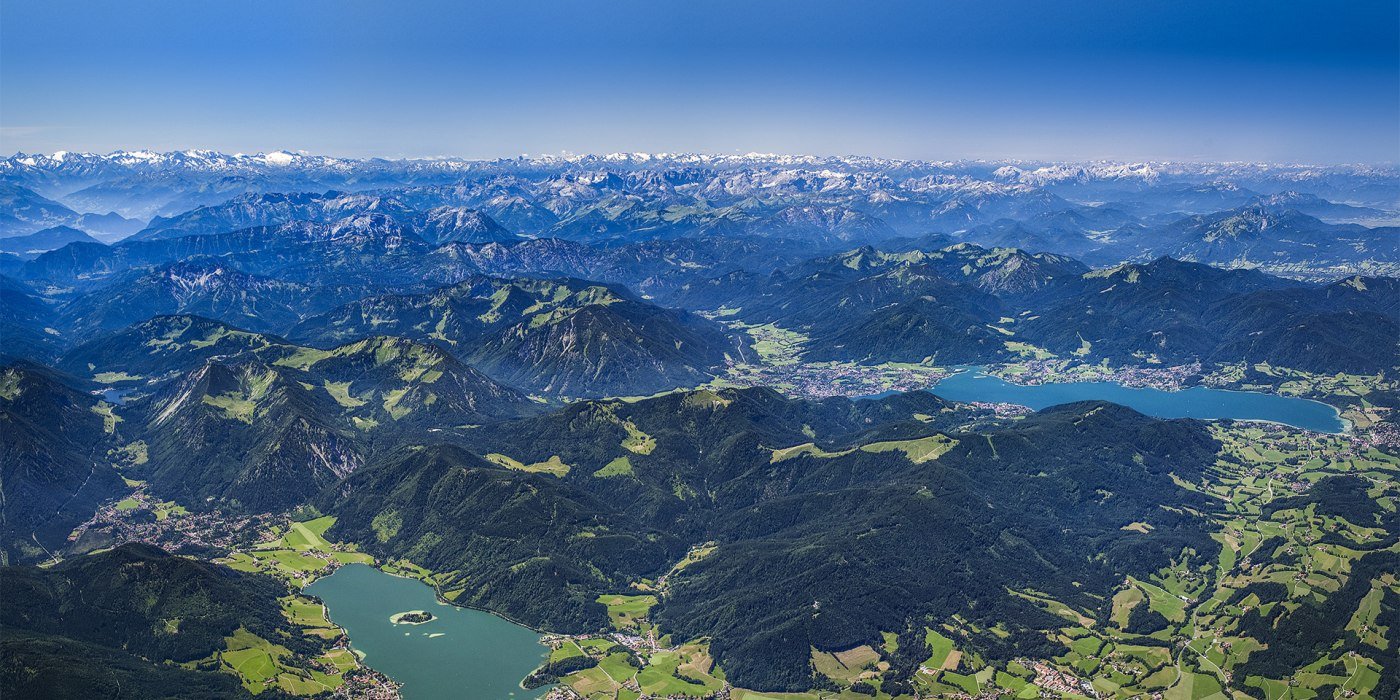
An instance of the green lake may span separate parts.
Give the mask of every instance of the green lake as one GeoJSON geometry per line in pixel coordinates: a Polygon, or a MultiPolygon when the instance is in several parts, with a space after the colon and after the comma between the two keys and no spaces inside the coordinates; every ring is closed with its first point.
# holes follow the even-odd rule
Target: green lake
{"type": "Polygon", "coordinates": [[[1334,407],[1317,401],[1253,392],[1224,390],[1196,387],[1175,391],[1127,387],[1111,382],[1048,383],[1039,385],[1020,385],[986,374],[979,368],[972,368],[947,377],[928,390],[941,398],[962,402],[1008,403],[1022,405],[1038,410],[1054,405],[1087,400],[1103,400],[1127,406],[1145,414],[1163,418],[1227,419],[1268,421],[1322,433],[1341,433],[1347,428],[1334,407]]]}
{"type": "Polygon", "coordinates": [[[307,586],[305,592],[319,597],[326,605],[332,620],[347,631],[353,649],[360,653],[365,664],[399,682],[404,700],[431,700],[440,699],[501,700],[541,697],[548,688],[526,691],[519,687],[520,681],[544,661],[549,649],[539,643],[540,634],[486,612],[457,607],[438,601],[432,588],[418,581],[391,575],[362,564],[349,564],[307,586]],[[396,614],[416,610],[428,611],[437,619],[421,624],[394,624],[389,619],[396,614]]]}

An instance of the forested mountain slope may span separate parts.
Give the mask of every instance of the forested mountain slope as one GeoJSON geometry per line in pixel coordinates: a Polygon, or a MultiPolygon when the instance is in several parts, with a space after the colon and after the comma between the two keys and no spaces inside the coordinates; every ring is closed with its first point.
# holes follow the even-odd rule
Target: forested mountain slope
{"type": "MultiPolygon", "coordinates": [[[[445,589],[463,589],[463,599],[556,629],[585,631],[602,620],[602,608],[588,601],[640,577],[657,577],[690,546],[714,540],[716,553],[671,577],[656,618],[684,637],[712,636],[717,657],[735,684],[770,689],[805,689],[810,681],[809,648],[838,649],[879,641],[881,631],[901,631],[918,620],[973,609],[1008,620],[1037,620],[1033,606],[1016,613],[1004,590],[1033,588],[1089,607],[1126,574],[1159,568],[1187,546],[1207,557],[1215,548],[1198,520],[1160,508],[1168,503],[1208,509],[1207,501],[1175,485],[1170,474],[1188,476],[1209,466],[1216,447],[1202,426],[1189,422],[1161,422],[1109,404],[1079,404],[1044,412],[1020,424],[979,434],[925,429],[899,441],[861,438],[861,431],[885,423],[922,422],[912,415],[937,406],[902,406],[884,417],[879,403],[814,405],[784,400],[764,390],[680,393],[631,404],[585,404],[492,434],[485,460],[456,448],[430,448],[365,468],[319,503],[342,516],[331,533],[387,555],[405,555],[449,573],[445,589]],[[1132,522],[1152,523],[1147,533],[1122,529],[1132,522]],[[937,576],[929,576],[929,561],[940,562],[937,576]],[[482,509],[483,501],[512,505],[482,509]],[[546,521],[527,514],[554,513],[546,521]]],[[[1025,653],[1026,634],[1018,633],[997,655],[1025,653]]]]}

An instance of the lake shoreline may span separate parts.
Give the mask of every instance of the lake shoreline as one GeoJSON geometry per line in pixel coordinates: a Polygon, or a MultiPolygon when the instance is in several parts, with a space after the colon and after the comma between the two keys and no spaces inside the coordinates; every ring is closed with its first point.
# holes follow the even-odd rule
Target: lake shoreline
{"type": "Polygon", "coordinates": [[[392,572],[367,564],[346,564],[302,591],[321,600],[330,622],[343,632],[363,665],[387,676],[401,687],[401,695],[414,699],[459,698],[464,687],[481,696],[520,696],[523,680],[548,659],[548,648],[540,642],[543,633],[515,623],[498,614],[446,601],[436,587],[419,578],[392,572]],[[424,603],[455,607],[461,612],[436,614],[427,611],[424,603]],[[402,620],[415,614],[431,616],[426,620],[402,620]]]}
{"type": "Polygon", "coordinates": [[[1305,431],[1331,435],[1346,435],[1352,433],[1352,422],[1342,417],[1340,409],[1323,401],[1262,392],[1209,387],[1199,384],[1170,389],[1128,386],[1114,381],[1047,382],[1032,384],[1021,383],[987,371],[984,366],[960,366],[952,368],[953,373],[925,391],[950,401],[1020,405],[1038,411],[1056,405],[1086,400],[1100,400],[1127,406],[1143,413],[1164,419],[1191,418],[1199,420],[1225,420],[1270,422],[1305,431]],[[1170,411],[1154,404],[1155,399],[1170,398],[1184,401],[1203,400],[1230,394],[1236,401],[1255,401],[1259,406],[1205,406],[1207,413],[1257,412],[1265,415],[1189,415],[1201,407],[1187,406],[1185,410],[1170,411]],[[1314,413],[1325,409],[1329,416],[1301,414],[1292,422],[1270,415],[1305,406],[1314,413]],[[1034,393],[1055,395],[1049,399],[1038,401],[1031,400],[1034,393]],[[1333,424],[1325,428],[1320,425],[1324,420],[1333,424]],[[967,382],[980,382],[975,388],[967,382]],[[997,391],[1007,394],[998,397],[997,391]]]}
{"type": "Polygon", "coordinates": [[[542,635],[559,633],[538,628],[513,618],[503,613],[480,606],[464,603],[459,603],[445,598],[438,586],[416,577],[390,571],[383,569],[379,563],[365,565],[387,575],[418,582],[434,591],[437,601],[441,604],[456,608],[477,611],[492,615],[512,624],[542,635]]]}

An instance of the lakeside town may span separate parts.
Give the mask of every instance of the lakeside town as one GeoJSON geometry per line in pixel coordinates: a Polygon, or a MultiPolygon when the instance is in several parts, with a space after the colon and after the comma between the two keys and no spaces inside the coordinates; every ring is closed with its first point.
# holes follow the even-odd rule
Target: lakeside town
{"type": "Polygon", "coordinates": [[[1148,388],[1166,391],[1178,391],[1202,380],[1202,366],[1199,362],[1167,367],[1122,366],[1110,367],[1106,363],[1098,364],[1055,358],[1037,358],[1006,365],[994,366],[988,369],[988,373],[1013,383],[1028,386],[1067,382],[1110,382],[1132,388],[1148,388]]]}
{"type": "Polygon", "coordinates": [[[83,553],[97,551],[131,542],[150,544],[177,553],[191,552],[207,554],[252,546],[256,543],[261,533],[284,516],[271,513],[232,514],[219,509],[192,512],[181,506],[156,498],[148,492],[144,483],[135,482],[134,492],[122,499],[102,505],[91,518],[77,526],[68,536],[69,551],[83,553]]]}
{"type": "Polygon", "coordinates": [[[823,362],[813,363],[731,365],[729,373],[715,383],[719,385],[745,387],[767,386],[793,397],[820,399],[841,396],[851,398],[861,398],[928,389],[953,373],[945,368],[908,364],[861,365],[852,363],[823,362]]]}

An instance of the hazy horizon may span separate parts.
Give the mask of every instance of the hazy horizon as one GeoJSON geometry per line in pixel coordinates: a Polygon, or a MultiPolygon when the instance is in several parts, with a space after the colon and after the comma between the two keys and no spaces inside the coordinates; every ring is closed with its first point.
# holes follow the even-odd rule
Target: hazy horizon
{"type": "Polygon", "coordinates": [[[289,147],[255,151],[231,151],[202,147],[159,149],[136,147],[126,147],[103,151],[90,151],[62,148],[50,151],[18,151],[0,152],[0,159],[11,159],[23,156],[53,157],[59,154],[107,157],[119,154],[151,153],[161,155],[197,153],[208,153],[231,157],[256,157],[279,153],[310,157],[322,157],[348,161],[382,160],[388,162],[439,161],[474,162],[492,162],[517,159],[547,161],[560,160],[604,159],[617,156],[654,158],[658,160],[692,158],[811,159],[815,160],[866,159],[934,165],[979,163],[1033,166],[1078,165],[1254,165],[1289,167],[1366,167],[1389,168],[1400,167],[1400,160],[1380,161],[1340,161],[1328,162],[1298,160],[1145,159],[1081,158],[1046,159],[1016,157],[918,158],[857,153],[739,152],[692,151],[654,152],[631,150],[604,152],[521,153],[496,156],[466,156],[450,154],[436,155],[382,156],[348,153],[327,153],[289,147]]]}
{"type": "Polygon", "coordinates": [[[419,3],[408,6],[332,2],[199,4],[160,1],[136,5],[61,1],[0,6],[0,152],[212,149],[248,153],[293,149],[342,157],[453,157],[481,159],[570,152],[841,153],[916,160],[1149,161],[1388,163],[1400,159],[1400,43],[1396,3],[1303,4],[1185,2],[1127,10],[1119,3],[896,3],[874,6],[713,3],[684,6],[629,1],[601,6],[564,2],[523,5],[419,3]]]}

